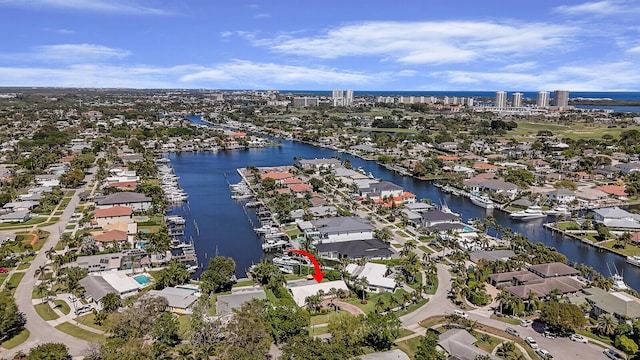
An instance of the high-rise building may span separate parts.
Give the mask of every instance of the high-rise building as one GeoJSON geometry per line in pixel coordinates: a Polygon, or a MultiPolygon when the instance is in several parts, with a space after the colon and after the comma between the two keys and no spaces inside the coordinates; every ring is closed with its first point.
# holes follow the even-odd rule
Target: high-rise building
{"type": "Polygon", "coordinates": [[[549,92],[547,91],[539,91],[537,95],[537,99],[536,103],[537,107],[543,108],[547,108],[549,105],[549,92]]]}
{"type": "Polygon", "coordinates": [[[344,94],[342,90],[340,89],[334,89],[332,92],[333,107],[334,106],[343,106],[344,104],[344,94]]]}
{"type": "Polygon", "coordinates": [[[498,91],[496,92],[495,103],[495,107],[500,108],[504,108],[506,107],[507,99],[507,93],[504,91],[498,91]]]}
{"type": "Polygon", "coordinates": [[[554,93],[554,106],[559,107],[566,107],[568,106],[569,96],[569,91],[567,90],[555,90],[554,93]]]}
{"type": "Polygon", "coordinates": [[[349,89],[347,90],[346,91],[346,95],[344,99],[344,105],[347,106],[352,106],[354,101],[354,91],[349,89]]]}
{"type": "Polygon", "coordinates": [[[516,92],[512,94],[512,107],[522,107],[523,105],[523,93],[517,92],[516,92]]]}
{"type": "Polygon", "coordinates": [[[319,104],[319,98],[315,97],[294,97],[292,101],[292,105],[295,107],[305,107],[318,106],[319,104]]]}

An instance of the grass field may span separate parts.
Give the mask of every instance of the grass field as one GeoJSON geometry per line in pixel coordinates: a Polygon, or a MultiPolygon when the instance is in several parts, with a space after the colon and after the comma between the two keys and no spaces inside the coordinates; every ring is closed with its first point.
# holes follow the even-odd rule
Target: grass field
{"type": "Polygon", "coordinates": [[[27,329],[23,329],[22,331],[13,337],[0,344],[3,348],[7,349],[11,349],[21,344],[25,341],[27,340],[30,335],[30,333],[27,329]]]}
{"type": "Polygon", "coordinates": [[[82,324],[90,327],[95,329],[104,331],[106,329],[101,325],[99,325],[95,323],[95,315],[92,313],[88,313],[88,314],[81,316],[77,318],[77,321],[82,324]]]}
{"type": "Polygon", "coordinates": [[[417,348],[421,338],[423,337],[419,336],[400,342],[396,343],[397,348],[406,353],[412,360],[415,356],[416,351],[417,353],[417,348]]]}
{"type": "Polygon", "coordinates": [[[54,300],[54,303],[57,309],[61,311],[62,313],[66,315],[70,313],[70,311],[71,311],[69,306],[65,301],[61,300],[54,300]]]}
{"type": "Polygon", "coordinates": [[[620,127],[610,128],[603,124],[592,124],[578,123],[569,125],[565,125],[549,123],[536,123],[524,121],[517,121],[518,128],[507,133],[506,138],[514,138],[518,139],[527,138],[533,139],[540,130],[548,130],[560,138],[568,138],[576,140],[581,139],[589,139],[602,138],[603,135],[607,134],[619,139],[620,133],[630,129],[620,127]]]}
{"type": "Polygon", "coordinates": [[[310,324],[313,325],[324,324],[328,323],[331,319],[335,317],[339,314],[344,313],[343,311],[332,311],[330,312],[311,316],[310,320],[310,324]]]}
{"type": "Polygon", "coordinates": [[[83,329],[72,324],[68,322],[63,323],[58,325],[55,328],[67,334],[87,341],[94,342],[102,342],[107,338],[103,335],[99,334],[83,329]]]}
{"type": "Polygon", "coordinates": [[[46,321],[58,319],[59,317],[49,305],[48,303],[43,303],[41,304],[34,305],[34,307],[39,316],[46,321]]]}
{"type": "Polygon", "coordinates": [[[31,264],[29,263],[24,263],[19,265],[18,264],[17,270],[24,270],[29,268],[31,264]]]}
{"type": "Polygon", "coordinates": [[[628,244],[625,248],[614,248],[617,242],[616,240],[609,240],[611,241],[604,242],[599,245],[601,245],[612,251],[617,253],[622,254],[625,256],[635,256],[640,255],[640,247],[637,246],[632,244],[628,244]]]}
{"type": "Polygon", "coordinates": [[[19,284],[25,275],[25,273],[23,272],[17,272],[13,274],[12,275],[9,279],[6,286],[11,289],[15,289],[19,284]]]}
{"type": "Polygon", "coordinates": [[[394,128],[372,128],[360,127],[356,130],[362,131],[375,132],[396,133],[416,134],[419,132],[418,131],[414,129],[394,128]]]}

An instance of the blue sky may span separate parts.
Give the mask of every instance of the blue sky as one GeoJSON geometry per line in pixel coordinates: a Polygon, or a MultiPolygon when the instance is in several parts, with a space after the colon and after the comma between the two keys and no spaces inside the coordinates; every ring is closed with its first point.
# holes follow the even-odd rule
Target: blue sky
{"type": "Polygon", "coordinates": [[[640,91],[640,2],[635,0],[571,1],[440,1],[406,0],[396,2],[372,0],[314,2],[286,0],[258,1],[222,0],[0,0],[0,86],[124,87],[131,88],[172,88],[328,90],[335,88],[362,90],[488,90],[529,91],[563,89],[574,91],[640,91]]]}

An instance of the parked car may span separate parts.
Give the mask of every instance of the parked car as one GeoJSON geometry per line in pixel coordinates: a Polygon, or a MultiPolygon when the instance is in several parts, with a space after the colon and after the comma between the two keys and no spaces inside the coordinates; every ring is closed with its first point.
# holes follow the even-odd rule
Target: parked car
{"type": "Polygon", "coordinates": [[[0,273],[7,273],[8,271],[9,270],[3,267],[0,267],[0,273]]]}
{"type": "Polygon", "coordinates": [[[513,336],[518,337],[519,337],[519,332],[513,328],[509,327],[508,326],[505,330],[505,332],[513,336]]]}
{"type": "Polygon", "coordinates": [[[453,314],[466,319],[467,317],[468,319],[468,314],[465,312],[461,310],[455,310],[454,309],[453,314]]]}
{"type": "Polygon", "coordinates": [[[581,335],[577,334],[573,334],[570,336],[570,340],[577,342],[584,343],[588,343],[588,339],[581,335]]]}
{"type": "Polygon", "coordinates": [[[552,333],[548,331],[544,331],[542,335],[542,337],[549,338],[547,339],[552,339],[552,340],[556,338],[556,334],[552,333]]]}
{"type": "Polygon", "coordinates": [[[525,342],[534,350],[539,348],[538,344],[537,344],[536,340],[529,336],[525,338],[525,342]]]}
{"type": "Polygon", "coordinates": [[[547,350],[539,348],[534,351],[538,357],[545,360],[552,359],[554,358],[552,356],[547,350]]]}
{"type": "Polygon", "coordinates": [[[526,327],[530,326],[534,323],[533,322],[532,320],[522,320],[520,324],[521,326],[526,327]]]}
{"type": "Polygon", "coordinates": [[[603,352],[608,358],[616,360],[620,359],[624,359],[620,354],[615,351],[610,349],[607,349],[603,352]]]}

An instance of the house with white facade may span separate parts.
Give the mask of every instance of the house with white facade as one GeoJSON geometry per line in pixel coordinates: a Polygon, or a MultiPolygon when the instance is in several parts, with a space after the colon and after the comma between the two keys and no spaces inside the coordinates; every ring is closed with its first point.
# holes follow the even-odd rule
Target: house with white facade
{"type": "Polygon", "coordinates": [[[141,193],[129,192],[119,192],[106,196],[96,197],[95,202],[97,209],[104,209],[116,206],[123,206],[131,208],[134,211],[146,211],[152,206],[152,199],[141,193]]]}

